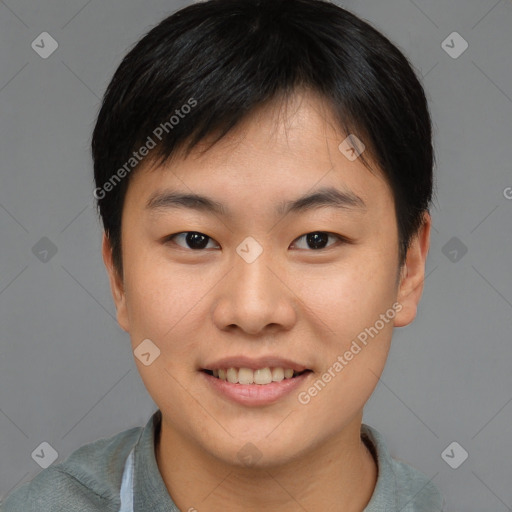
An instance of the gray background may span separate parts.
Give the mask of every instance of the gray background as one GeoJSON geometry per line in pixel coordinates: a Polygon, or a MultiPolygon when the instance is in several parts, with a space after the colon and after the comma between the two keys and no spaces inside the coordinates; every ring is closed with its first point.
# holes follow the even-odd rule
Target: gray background
{"type": "MultiPolygon", "coordinates": [[[[124,53],[150,28],[186,2],[157,0],[45,0],[0,1],[0,493],[1,497],[42,471],[30,455],[44,440],[58,451],[58,463],[83,444],[145,423],[156,407],[146,391],[136,369],[128,336],[118,326],[100,251],[101,229],[94,210],[90,137],[101,96],[124,53]],[[59,47],[48,59],[42,59],[30,45],[45,30],[57,40],[59,47]],[[58,252],[45,255],[32,248],[48,247],[47,236],[58,252]]],[[[512,249],[512,48],[512,2],[508,0],[360,0],[342,4],[380,29],[402,49],[423,79],[432,110],[436,134],[438,194],[433,213],[434,226],[424,294],[417,319],[411,326],[396,330],[388,364],[365,413],[365,421],[383,433],[393,455],[421,469],[443,491],[450,511],[512,511],[512,371],[512,275],[510,268],[512,249]],[[470,454],[458,469],[452,469],[440,455],[455,440],[470,454]],[[457,59],[450,56],[441,44],[456,30],[470,45],[457,59]]],[[[450,454],[455,461],[461,453],[458,447],[450,454]]],[[[459,49],[458,41],[444,43],[459,49]]]]}

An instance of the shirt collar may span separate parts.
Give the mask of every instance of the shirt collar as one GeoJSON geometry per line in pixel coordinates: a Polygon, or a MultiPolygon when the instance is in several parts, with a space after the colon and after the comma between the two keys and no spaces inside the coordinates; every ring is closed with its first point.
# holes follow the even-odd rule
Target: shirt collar
{"type": "MultiPolygon", "coordinates": [[[[134,512],[180,512],[170,497],[157,465],[155,450],[155,441],[159,438],[162,417],[161,411],[157,410],[146,424],[134,449],[134,512]]],[[[361,424],[361,438],[369,449],[377,463],[378,474],[375,488],[371,498],[363,512],[385,512],[397,509],[397,502],[396,491],[397,487],[396,476],[391,463],[391,456],[382,437],[378,431],[366,424],[361,424]]]]}
{"type": "Polygon", "coordinates": [[[363,512],[382,512],[398,510],[396,474],[392,465],[392,461],[390,453],[380,433],[370,426],[363,423],[361,426],[361,438],[372,454],[376,462],[378,471],[376,484],[371,498],[363,512]]]}
{"type": "Polygon", "coordinates": [[[134,512],[180,512],[172,500],[168,492],[159,470],[156,459],[155,450],[155,442],[159,436],[161,425],[161,411],[157,410],[152,416],[144,428],[138,442],[135,447],[134,452],[134,492],[133,496],[134,506],[134,512]]]}

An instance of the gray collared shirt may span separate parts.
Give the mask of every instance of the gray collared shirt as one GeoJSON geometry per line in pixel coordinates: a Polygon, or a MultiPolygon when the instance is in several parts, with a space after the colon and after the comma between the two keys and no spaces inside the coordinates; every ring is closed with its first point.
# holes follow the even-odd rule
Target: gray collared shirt
{"type": "MultiPolygon", "coordinates": [[[[180,512],[169,494],[157,466],[154,449],[162,414],[157,410],[144,427],[136,427],[119,433],[114,436],[85,445],[75,451],[64,461],[41,471],[35,478],[14,490],[0,506],[0,512],[148,512],[180,512]]],[[[443,500],[437,488],[425,475],[414,468],[391,457],[382,437],[374,428],[362,423],[361,436],[377,460],[378,478],[371,500],[363,512],[442,512],[444,508],[443,500]]],[[[201,511],[201,504],[190,503],[190,509],[201,511]]]]}

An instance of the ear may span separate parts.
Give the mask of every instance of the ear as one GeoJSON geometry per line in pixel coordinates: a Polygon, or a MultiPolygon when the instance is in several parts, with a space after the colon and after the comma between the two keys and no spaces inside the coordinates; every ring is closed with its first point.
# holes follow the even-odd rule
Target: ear
{"type": "Polygon", "coordinates": [[[411,244],[407,252],[406,260],[401,270],[397,296],[397,301],[402,305],[402,309],[396,314],[394,327],[402,327],[411,323],[416,318],[418,304],[422,295],[425,276],[425,266],[430,244],[431,218],[429,214],[425,212],[422,224],[418,231],[411,241],[411,244]]]}
{"type": "Polygon", "coordinates": [[[102,248],[102,253],[103,259],[109,278],[111,291],[117,311],[117,321],[122,329],[127,332],[129,331],[129,325],[126,304],[126,299],[123,281],[113,263],[112,250],[110,242],[105,232],[103,233],[102,248]]]}

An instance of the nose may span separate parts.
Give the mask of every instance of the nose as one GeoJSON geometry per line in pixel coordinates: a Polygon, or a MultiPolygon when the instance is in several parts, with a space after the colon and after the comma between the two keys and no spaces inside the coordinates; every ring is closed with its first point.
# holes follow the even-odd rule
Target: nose
{"type": "Polygon", "coordinates": [[[234,330],[238,329],[250,335],[263,335],[274,334],[281,330],[290,330],[297,320],[298,299],[287,282],[286,270],[283,265],[278,266],[268,255],[269,251],[264,251],[255,260],[250,263],[237,255],[233,260],[234,265],[215,290],[216,295],[213,310],[213,319],[218,328],[222,330],[234,330]]]}

